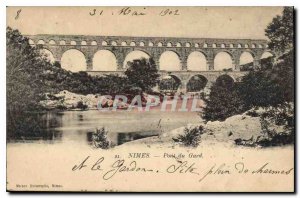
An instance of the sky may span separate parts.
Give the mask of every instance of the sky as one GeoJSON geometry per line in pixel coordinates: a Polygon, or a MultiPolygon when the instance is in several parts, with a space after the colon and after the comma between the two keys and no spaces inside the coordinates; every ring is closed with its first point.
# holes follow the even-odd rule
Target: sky
{"type": "Polygon", "coordinates": [[[155,36],[215,38],[241,38],[266,39],[264,30],[274,17],[282,12],[283,7],[132,7],[126,10],[130,14],[126,15],[120,14],[121,10],[125,11],[124,7],[7,7],[7,25],[18,29],[24,34],[64,34],[87,35],[102,35],[125,36],[155,36]],[[138,13],[144,13],[146,15],[132,16],[135,10],[138,13]],[[162,13],[169,13],[164,16],[159,15],[162,13]],[[17,16],[18,10],[20,15],[17,16]],[[103,11],[100,16],[101,10],[103,11]]]}

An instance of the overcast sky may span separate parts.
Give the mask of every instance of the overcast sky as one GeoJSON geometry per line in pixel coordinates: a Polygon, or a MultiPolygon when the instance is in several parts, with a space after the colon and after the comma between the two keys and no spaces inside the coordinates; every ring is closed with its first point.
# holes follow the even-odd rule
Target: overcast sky
{"type": "Polygon", "coordinates": [[[281,14],[283,7],[176,7],[133,7],[131,13],[125,16],[119,14],[122,7],[24,7],[7,7],[7,25],[18,29],[24,34],[67,34],[90,35],[136,36],[157,36],[215,38],[241,38],[266,39],[264,30],[271,21],[274,16],[281,14]],[[134,9],[139,12],[143,12],[147,15],[141,16],[130,16],[134,9]],[[171,15],[161,16],[158,14],[165,9],[172,11],[171,15]],[[94,9],[96,9],[96,13],[93,17],[89,15],[94,13],[94,9]],[[177,8],[177,15],[172,15],[177,8]],[[17,16],[18,10],[20,15],[17,16]],[[99,14],[103,10],[102,15],[99,14]]]}

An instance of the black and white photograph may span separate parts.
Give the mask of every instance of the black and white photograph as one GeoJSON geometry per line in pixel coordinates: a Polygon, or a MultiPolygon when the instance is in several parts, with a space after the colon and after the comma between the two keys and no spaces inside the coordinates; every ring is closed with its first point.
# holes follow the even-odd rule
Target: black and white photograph
{"type": "Polygon", "coordinates": [[[175,6],[145,7],[125,6],[107,7],[7,6],[6,12],[6,190],[10,192],[200,192],[295,192],[295,45],[295,11],[293,6],[251,6],[245,7],[175,6]]]}

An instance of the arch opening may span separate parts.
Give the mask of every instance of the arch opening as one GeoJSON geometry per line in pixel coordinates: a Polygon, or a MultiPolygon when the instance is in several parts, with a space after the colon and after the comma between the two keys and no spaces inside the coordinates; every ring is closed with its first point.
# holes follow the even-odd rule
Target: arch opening
{"type": "Polygon", "coordinates": [[[232,59],[231,55],[229,53],[225,52],[220,52],[215,56],[214,61],[214,70],[219,71],[221,71],[231,69],[233,68],[232,59]]]}
{"type": "Polygon", "coordinates": [[[46,49],[40,49],[40,51],[39,51],[41,56],[45,59],[49,61],[49,62],[53,64],[55,61],[55,59],[52,52],[50,50],[46,49]]]}
{"type": "Polygon", "coordinates": [[[85,55],[80,51],[76,49],[71,49],[64,52],[61,59],[61,66],[62,68],[72,72],[86,71],[87,66],[86,61],[85,55]]]}
{"type": "Polygon", "coordinates": [[[243,52],[240,57],[240,65],[249,64],[249,63],[253,63],[254,59],[252,54],[249,52],[243,52]]]}
{"type": "Polygon", "coordinates": [[[97,42],[96,41],[92,41],[91,44],[92,46],[96,46],[97,44],[97,42]]]}
{"type": "Polygon", "coordinates": [[[219,86],[225,87],[228,88],[232,87],[234,84],[234,79],[230,76],[226,74],[219,76],[216,80],[216,85],[219,86]]]}
{"type": "Polygon", "coordinates": [[[168,75],[164,77],[162,77],[164,78],[160,81],[159,86],[160,91],[167,93],[173,93],[177,92],[177,91],[181,84],[181,81],[177,76],[173,75],[168,75]]]}
{"type": "Polygon", "coordinates": [[[187,84],[187,92],[198,92],[204,89],[207,84],[208,80],[203,76],[201,75],[193,75],[195,76],[191,77],[187,84]]]}
{"type": "Polygon", "coordinates": [[[37,44],[40,45],[44,45],[45,43],[45,41],[43,40],[38,40],[37,44]]]}
{"type": "Polygon", "coordinates": [[[49,43],[49,45],[55,45],[57,43],[53,40],[50,40],[49,43]]]}
{"type": "Polygon", "coordinates": [[[268,51],[267,51],[263,53],[260,59],[264,59],[268,58],[273,57],[273,54],[268,51]]]}
{"type": "Polygon", "coordinates": [[[160,70],[173,71],[177,71],[181,70],[181,65],[179,57],[176,52],[170,51],[166,51],[162,53],[159,59],[159,62],[160,70]]]}
{"type": "Polygon", "coordinates": [[[35,44],[33,40],[31,39],[29,39],[28,42],[30,45],[34,45],[35,44]]]}
{"type": "Polygon", "coordinates": [[[204,54],[198,51],[193,51],[188,57],[187,62],[187,66],[188,70],[195,71],[206,71],[207,69],[207,62],[206,58],[204,54]]]}
{"type": "Polygon", "coordinates": [[[99,50],[94,54],[93,61],[93,71],[116,71],[117,69],[117,60],[115,56],[111,51],[107,50],[99,50]]]}
{"type": "Polygon", "coordinates": [[[145,58],[148,59],[150,58],[149,54],[148,54],[145,52],[138,50],[133,50],[135,51],[130,51],[132,52],[128,53],[123,63],[123,68],[127,68],[127,65],[129,61],[132,62],[134,60],[145,58]]]}

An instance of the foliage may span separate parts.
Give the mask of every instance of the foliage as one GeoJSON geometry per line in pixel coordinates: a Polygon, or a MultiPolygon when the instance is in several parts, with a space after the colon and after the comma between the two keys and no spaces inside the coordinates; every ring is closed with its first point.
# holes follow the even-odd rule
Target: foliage
{"type": "Polygon", "coordinates": [[[110,146],[110,142],[108,140],[107,136],[107,132],[106,132],[104,127],[100,128],[102,129],[96,129],[96,132],[93,132],[92,137],[92,144],[95,148],[108,149],[110,146]]]}
{"type": "Polygon", "coordinates": [[[211,91],[210,94],[208,98],[204,98],[206,105],[204,108],[203,115],[203,119],[213,121],[217,120],[222,121],[231,116],[244,112],[246,109],[243,101],[240,97],[238,90],[239,85],[235,84],[231,86],[225,86],[221,84],[216,83],[211,87],[211,91]]]}
{"type": "Polygon", "coordinates": [[[244,102],[246,107],[249,109],[253,107],[258,106],[262,107],[273,106],[282,103],[284,100],[282,90],[279,83],[273,78],[271,78],[271,74],[269,72],[261,71],[254,71],[250,72],[242,78],[242,82],[240,84],[238,92],[244,102]]]}
{"type": "Polygon", "coordinates": [[[183,144],[184,146],[191,147],[197,147],[199,145],[201,138],[201,136],[204,132],[204,127],[202,126],[198,126],[200,127],[191,128],[191,129],[186,127],[184,130],[184,134],[182,135],[178,135],[178,137],[172,139],[176,142],[183,144]]]}
{"type": "Polygon", "coordinates": [[[28,39],[22,36],[17,30],[13,30],[8,27],[6,36],[7,50],[7,59],[6,57],[7,65],[6,69],[7,89],[7,105],[8,111],[21,111],[33,109],[38,108],[38,101],[43,97],[44,91],[47,91],[47,85],[44,79],[44,71],[52,65],[41,57],[36,49],[31,47],[28,42],[28,39]]]}
{"type": "Polygon", "coordinates": [[[6,30],[7,55],[6,60],[7,64],[6,69],[6,79],[7,111],[7,137],[10,138],[17,134],[24,134],[25,132],[32,133],[40,131],[36,122],[35,116],[29,116],[27,111],[33,111],[41,109],[39,102],[44,96],[45,92],[49,91],[47,83],[45,79],[45,71],[52,66],[50,63],[42,57],[37,49],[30,46],[27,38],[22,36],[18,30],[14,30],[8,27],[6,30]]]}
{"type": "Polygon", "coordinates": [[[159,77],[158,70],[153,59],[147,59],[144,58],[140,59],[131,61],[133,62],[128,62],[128,68],[125,72],[125,74],[131,87],[138,87],[144,92],[150,91],[154,86],[156,86],[159,81],[159,77]]]}
{"type": "Polygon", "coordinates": [[[294,116],[294,107],[293,103],[285,103],[276,107],[272,107],[264,108],[263,113],[258,113],[254,110],[252,111],[259,115],[261,126],[261,136],[258,136],[255,140],[253,137],[248,140],[238,139],[234,140],[237,145],[250,146],[260,146],[264,147],[275,146],[279,146],[289,144],[293,144],[295,135],[294,116]]]}
{"type": "Polygon", "coordinates": [[[77,104],[76,108],[83,109],[81,110],[86,110],[88,107],[89,106],[85,104],[81,101],[80,100],[77,104]]]}
{"type": "Polygon", "coordinates": [[[267,27],[265,31],[267,37],[270,39],[269,48],[273,50],[278,52],[283,53],[292,49],[293,49],[294,35],[294,8],[292,7],[285,7],[283,11],[282,16],[276,16],[272,21],[267,27]]]}

